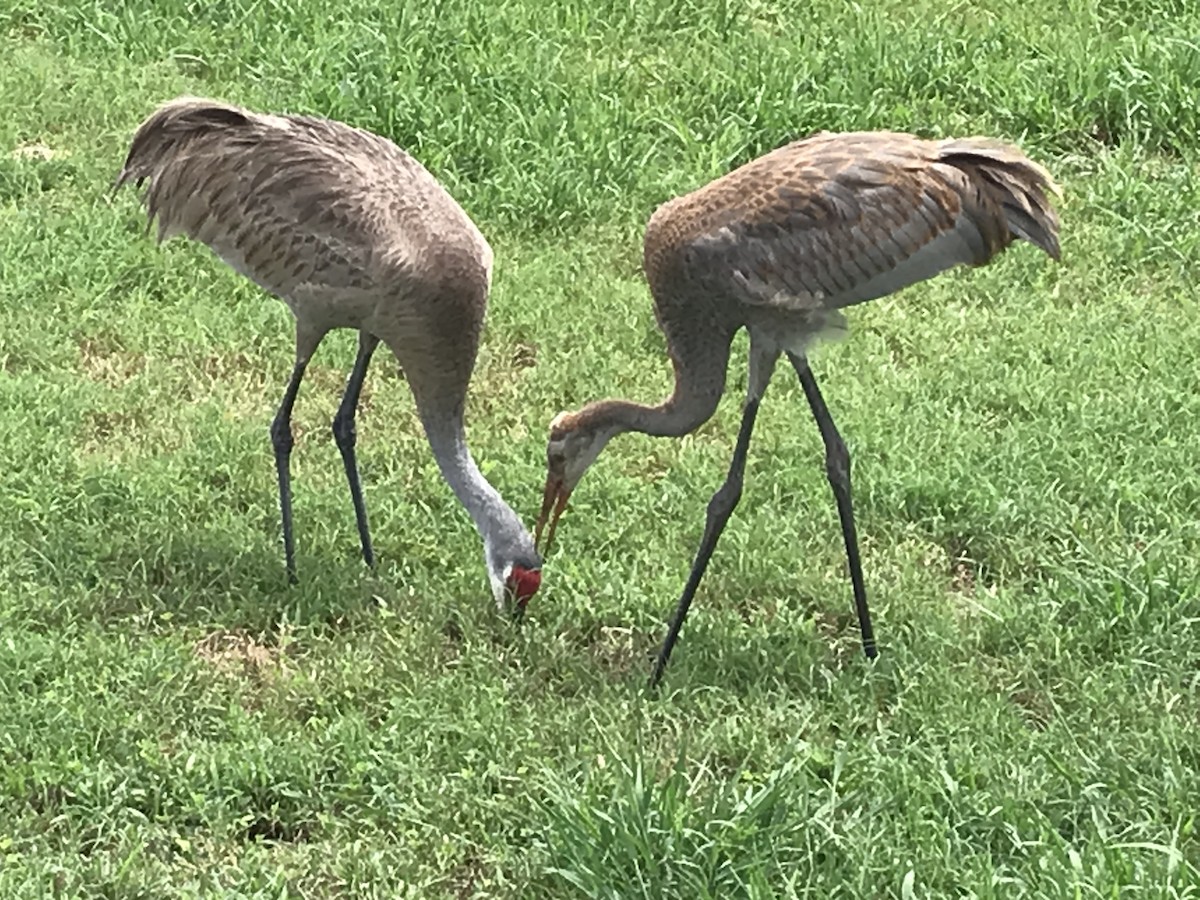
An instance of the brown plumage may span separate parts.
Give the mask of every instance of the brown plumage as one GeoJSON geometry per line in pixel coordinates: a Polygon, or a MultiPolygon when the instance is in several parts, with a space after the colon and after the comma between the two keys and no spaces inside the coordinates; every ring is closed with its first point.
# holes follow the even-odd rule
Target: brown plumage
{"type": "Polygon", "coordinates": [[[355,457],[354,415],[366,368],[380,340],[391,350],[403,368],[438,466],[480,531],[490,580],[498,603],[512,593],[523,605],[540,581],[540,561],[528,531],[477,469],[467,448],[463,419],[467,391],[477,355],[494,258],[486,239],[459,205],[418,161],[386,138],[336,121],[306,116],[260,114],[219,101],[184,97],[164,103],[139,126],[113,190],[128,182],[149,182],[144,197],[149,226],[157,218],[159,242],[180,234],[206,245],[230,266],[288,304],[296,320],[296,362],[271,432],[276,456],[287,570],[295,578],[288,460],[292,444],[290,414],[304,369],[326,333],[340,327],[359,331],[359,353],[333,427],[351,489],[365,561],[374,563],[355,457]]]}
{"type": "Polygon", "coordinates": [[[650,218],[644,237],[644,269],[675,371],[675,390],[661,405],[647,406],[620,399],[601,400],[554,418],[549,429],[547,482],[536,533],[539,543],[545,525],[548,547],[558,520],[581,477],[611,438],[628,430],[667,437],[691,433],[713,415],[723,392],[732,338],[744,326],[750,334],[750,375],[741,428],[727,479],[709,504],[705,534],[651,679],[657,684],[719,535],[740,497],[747,449],[757,410],[779,356],[785,353],[796,370],[825,443],[828,476],[838,505],[865,651],[872,658],[876,653],[861,571],[850,496],[849,455],[820,394],[805,354],[818,335],[847,329],[841,308],[887,295],[958,265],[979,266],[990,262],[1016,239],[1024,239],[1059,260],[1059,220],[1046,195],[1060,192],[1047,172],[1014,147],[985,137],[932,141],[897,132],[818,134],[777,149],[692,192],[661,205],[650,218]]]}

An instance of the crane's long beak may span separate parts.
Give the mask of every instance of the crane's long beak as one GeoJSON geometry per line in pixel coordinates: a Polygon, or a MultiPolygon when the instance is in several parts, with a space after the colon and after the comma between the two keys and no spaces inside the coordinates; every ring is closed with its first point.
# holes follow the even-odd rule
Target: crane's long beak
{"type": "Polygon", "coordinates": [[[571,491],[566,486],[563,478],[552,472],[548,474],[545,486],[541,511],[535,527],[535,546],[543,557],[547,555],[551,548],[558,521],[567,506],[571,491]],[[548,519],[549,521],[545,547],[541,547],[541,538],[548,519]]]}

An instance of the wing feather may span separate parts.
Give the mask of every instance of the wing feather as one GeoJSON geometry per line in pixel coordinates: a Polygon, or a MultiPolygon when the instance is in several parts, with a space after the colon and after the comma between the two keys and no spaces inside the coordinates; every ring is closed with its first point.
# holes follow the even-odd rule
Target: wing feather
{"type": "Polygon", "coordinates": [[[955,266],[985,264],[1017,238],[1032,239],[1046,250],[1056,250],[1057,221],[1045,200],[1044,189],[1054,187],[1042,169],[1009,146],[979,138],[935,143],[906,135],[880,133],[823,134],[783,147],[678,200],[678,210],[719,208],[719,216],[696,216],[699,224],[683,240],[690,266],[709,284],[726,291],[745,304],[802,310],[835,309],[885,296],[955,266]]]}
{"type": "Polygon", "coordinates": [[[329,286],[368,289],[406,267],[406,262],[439,243],[427,233],[431,228],[449,229],[448,236],[475,235],[482,253],[487,248],[481,234],[424,167],[390,140],[342,123],[313,117],[260,114],[212,100],[180,98],[162,105],[139,126],[116,184],[149,182],[143,198],[148,226],[156,221],[159,242],[179,234],[203,243],[238,272],[282,297],[301,289],[329,286]]]}

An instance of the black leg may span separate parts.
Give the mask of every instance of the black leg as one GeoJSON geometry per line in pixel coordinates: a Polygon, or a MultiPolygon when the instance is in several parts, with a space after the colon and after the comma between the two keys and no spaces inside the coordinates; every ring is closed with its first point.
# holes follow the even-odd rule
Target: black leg
{"type": "Polygon", "coordinates": [[[289,460],[293,442],[290,420],[297,393],[308,362],[307,356],[299,356],[296,362],[288,385],[270,429],[271,438],[274,449],[278,480],[286,566],[289,580],[293,584],[297,582],[293,531],[289,460]]]}
{"type": "Polygon", "coordinates": [[[735,449],[726,479],[708,503],[705,529],[693,566],[676,609],[648,686],[653,690],[660,681],[690,605],[723,529],[740,499],[743,485],[745,465],[751,436],[760,400],[754,399],[746,403],[735,449]]]}
{"type": "Polygon", "coordinates": [[[850,459],[848,450],[838,431],[820,392],[806,358],[789,353],[789,358],[797,373],[825,445],[827,476],[836,500],[845,545],[864,652],[871,660],[877,656],[877,652],[863,578],[851,498],[850,459]]]}
{"type": "Polygon", "coordinates": [[[355,415],[363,383],[372,355],[378,344],[378,338],[365,332],[360,332],[358,354],[341,402],[332,424],[333,435],[342,457],[354,507],[364,562],[369,567],[374,568],[375,562],[371,542],[367,516],[356,460],[355,446],[356,442],[355,415]]]}

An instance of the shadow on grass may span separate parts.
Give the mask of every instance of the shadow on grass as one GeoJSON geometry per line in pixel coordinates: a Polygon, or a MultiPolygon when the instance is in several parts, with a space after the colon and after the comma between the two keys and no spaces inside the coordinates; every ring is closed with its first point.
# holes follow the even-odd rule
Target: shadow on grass
{"type": "MultiPolygon", "coordinates": [[[[289,585],[282,556],[257,541],[249,548],[212,534],[196,533],[156,543],[133,536],[108,536],[108,546],[91,557],[73,559],[69,565],[51,555],[41,555],[36,564],[42,584],[55,586],[30,608],[26,626],[55,629],[80,618],[106,622],[125,620],[176,626],[198,625],[259,631],[275,628],[283,617],[296,625],[334,624],[371,605],[373,595],[386,588],[386,575],[374,574],[364,567],[355,548],[334,560],[301,557],[298,584],[289,585]]],[[[392,568],[385,563],[380,572],[392,568]]]]}
{"type": "Polygon", "coordinates": [[[530,662],[529,680],[522,690],[532,695],[548,692],[581,699],[625,691],[653,702],[686,702],[687,695],[716,692],[740,698],[768,695],[824,695],[847,678],[868,678],[873,670],[891,671],[891,662],[881,659],[872,665],[863,655],[855,615],[817,612],[775,616],[768,624],[749,628],[731,611],[713,616],[689,616],[657,692],[648,692],[648,682],[666,632],[666,626],[629,626],[593,616],[562,623],[549,635],[543,630],[531,632],[524,651],[530,662]]]}

